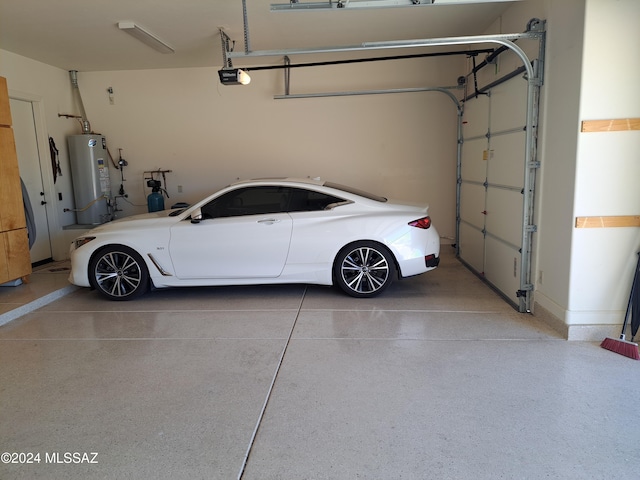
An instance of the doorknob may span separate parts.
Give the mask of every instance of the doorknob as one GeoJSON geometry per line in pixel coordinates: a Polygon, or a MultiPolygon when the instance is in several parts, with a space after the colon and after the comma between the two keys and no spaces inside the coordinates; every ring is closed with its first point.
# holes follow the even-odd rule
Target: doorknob
{"type": "Polygon", "coordinates": [[[41,205],[44,205],[48,203],[45,201],[41,201],[41,205]]]}

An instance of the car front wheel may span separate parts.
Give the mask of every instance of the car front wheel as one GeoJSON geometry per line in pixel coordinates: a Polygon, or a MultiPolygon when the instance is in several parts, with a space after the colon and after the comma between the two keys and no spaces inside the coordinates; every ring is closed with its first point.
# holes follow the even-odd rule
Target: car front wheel
{"type": "Polygon", "coordinates": [[[348,245],[339,252],[334,265],[334,275],[337,283],[342,290],[350,296],[363,298],[376,296],[389,286],[393,279],[395,268],[393,257],[387,248],[376,243],[363,241],[348,245]]]}
{"type": "Polygon", "coordinates": [[[145,264],[140,255],[130,248],[119,245],[111,245],[98,252],[90,262],[89,271],[89,279],[92,286],[102,295],[109,299],[118,301],[127,300],[137,297],[146,292],[149,286],[149,275],[145,264]]]}

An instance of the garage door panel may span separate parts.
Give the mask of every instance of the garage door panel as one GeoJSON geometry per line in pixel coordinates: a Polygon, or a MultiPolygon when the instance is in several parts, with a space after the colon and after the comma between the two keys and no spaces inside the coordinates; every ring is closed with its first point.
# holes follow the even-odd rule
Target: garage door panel
{"type": "Polygon", "coordinates": [[[544,61],[543,46],[540,40],[536,45],[540,62],[529,69],[529,60],[507,51],[500,57],[500,73],[494,68],[482,68],[472,71],[473,79],[487,95],[472,95],[464,101],[462,154],[458,190],[459,196],[458,213],[458,247],[464,247],[462,259],[473,269],[482,273],[483,278],[513,302],[521,312],[528,311],[532,300],[531,269],[531,251],[521,248],[522,244],[530,245],[536,228],[532,216],[534,201],[536,168],[540,165],[537,159],[535,129],[538,122],[540,91],[544,61]],[[526,292],[521,298],[516,295],[519,290],[526,292]],[[527,68],[515,69],[522,67],[523,61],[527,68]],[[526,77],[522,72],[528,70],[526,77]]]}
{"type": "Polygon", "coordinates": [[[515,304],[519,302],[516,292],[520,289],[520,253],[509,246],[490,236],[486,236],[486,241],[485,278],[515,304]]]}
{"type": "Polygon", "coordinates": [[[489,188],[487,192],[487,213],[485,222],[487,232],[519,248],[521,243],[522,229],[522,194],[518,191],[507,190],[503,189],[489,188]]]}
{"type": "Polygon", "coordinates": [[[482,185],[468,184],[461,184],[461,196],[460,211],[461,220],[470,224],[481,230],[484,228],[485,217],[483,213],[485,202],[485,189],[482,185]]]}
{"type": "Polygon", "coordinates": [[[523,188],[524,178],[524,161],[526,138],[526,134],[523,130],[522,132],[513,133],[492,137],[491,142],[491,148],[492,152],[487,171],[487,179],[490,184],[506,185],[523,188]]]}
{"type": "Polygon", "coordinates": [[[483,153],[487,147],[487,141],[484,137],[479,139],[473,140],[464,143],[462,150],[461,171],[462,179],[466,181],[475,181],[483,183],[486,179],[487,171],[487,162],[483,158],[483,153]]]}
{"type": "Polygon", "coordinates": [[[486,96],[481,96],[465,103],[463,115],[463,134],[464,138],[470,138],[485,135],[488,131],[489,125],[487,112],[489,108],[489,98],[486,96]]]}
{"type": "Polygon", "coordinates": [[[518,77],[493,88],[491,92],[491,132],[493,133],[512,129],[516,127],[524,127],[526,124],[526,113],[527,83],[518,77]]]}
{"type": "Polygon", "coordinates": [[[480,230],[462,222],[460,225],[460,239],[459,246],[460,258],[476,271],[481,273],[484,268],[484,243],[483,234],[480,230]]]}

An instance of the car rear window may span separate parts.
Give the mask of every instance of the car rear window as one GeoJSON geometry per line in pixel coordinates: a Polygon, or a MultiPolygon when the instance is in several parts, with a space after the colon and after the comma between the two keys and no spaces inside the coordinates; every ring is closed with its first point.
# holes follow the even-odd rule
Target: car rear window
{"type": "Polygon", "coordinates": [[[364,191],[359,189],[330,182],[325,182],[324,186],[364,197],[372,200],[377,201],[382,203],[387,202],[387,198],[364,191]]]}
{"type": "Polygon", "coordinates": [[[321,192],[299,188],[292,188],[292,194],[290,202],[288,206],[288,211],[293,212],[316,211],[326,210],[338,204],[350,203],[344,199],[321,192]]]}

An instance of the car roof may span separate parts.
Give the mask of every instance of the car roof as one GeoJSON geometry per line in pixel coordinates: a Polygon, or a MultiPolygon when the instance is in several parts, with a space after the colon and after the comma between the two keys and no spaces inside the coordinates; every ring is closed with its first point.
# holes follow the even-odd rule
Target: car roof
{"type": "Polygon", "coordinates": [[[305,178],[289,177],[263,177],[261,178],[255,178],[246,180],[242,180],[232,183],[233,186],[238,185],[265,182],[288,183],[299,183],[311,185],[322,186],[326,183],[319,177],[312,178],[310,177],[305,178]]]}
{"type": "Polygon", "coordinates": [[[313,178],[309,177],[305,178],[285,177],[268,177],[264,178],[257,178],[249,180],[239,181],[228,186],[233,187],[247,185],[247,186],[273,183],[278,185],[289,184],[301,186],[309,186],[322,187],[339,192],[340,196],[354,199],[355,196],[361,200],[367,199],[379,202],[388,202],[387,198],[356,188],[325,181],[318,177],[313,178]]]}

